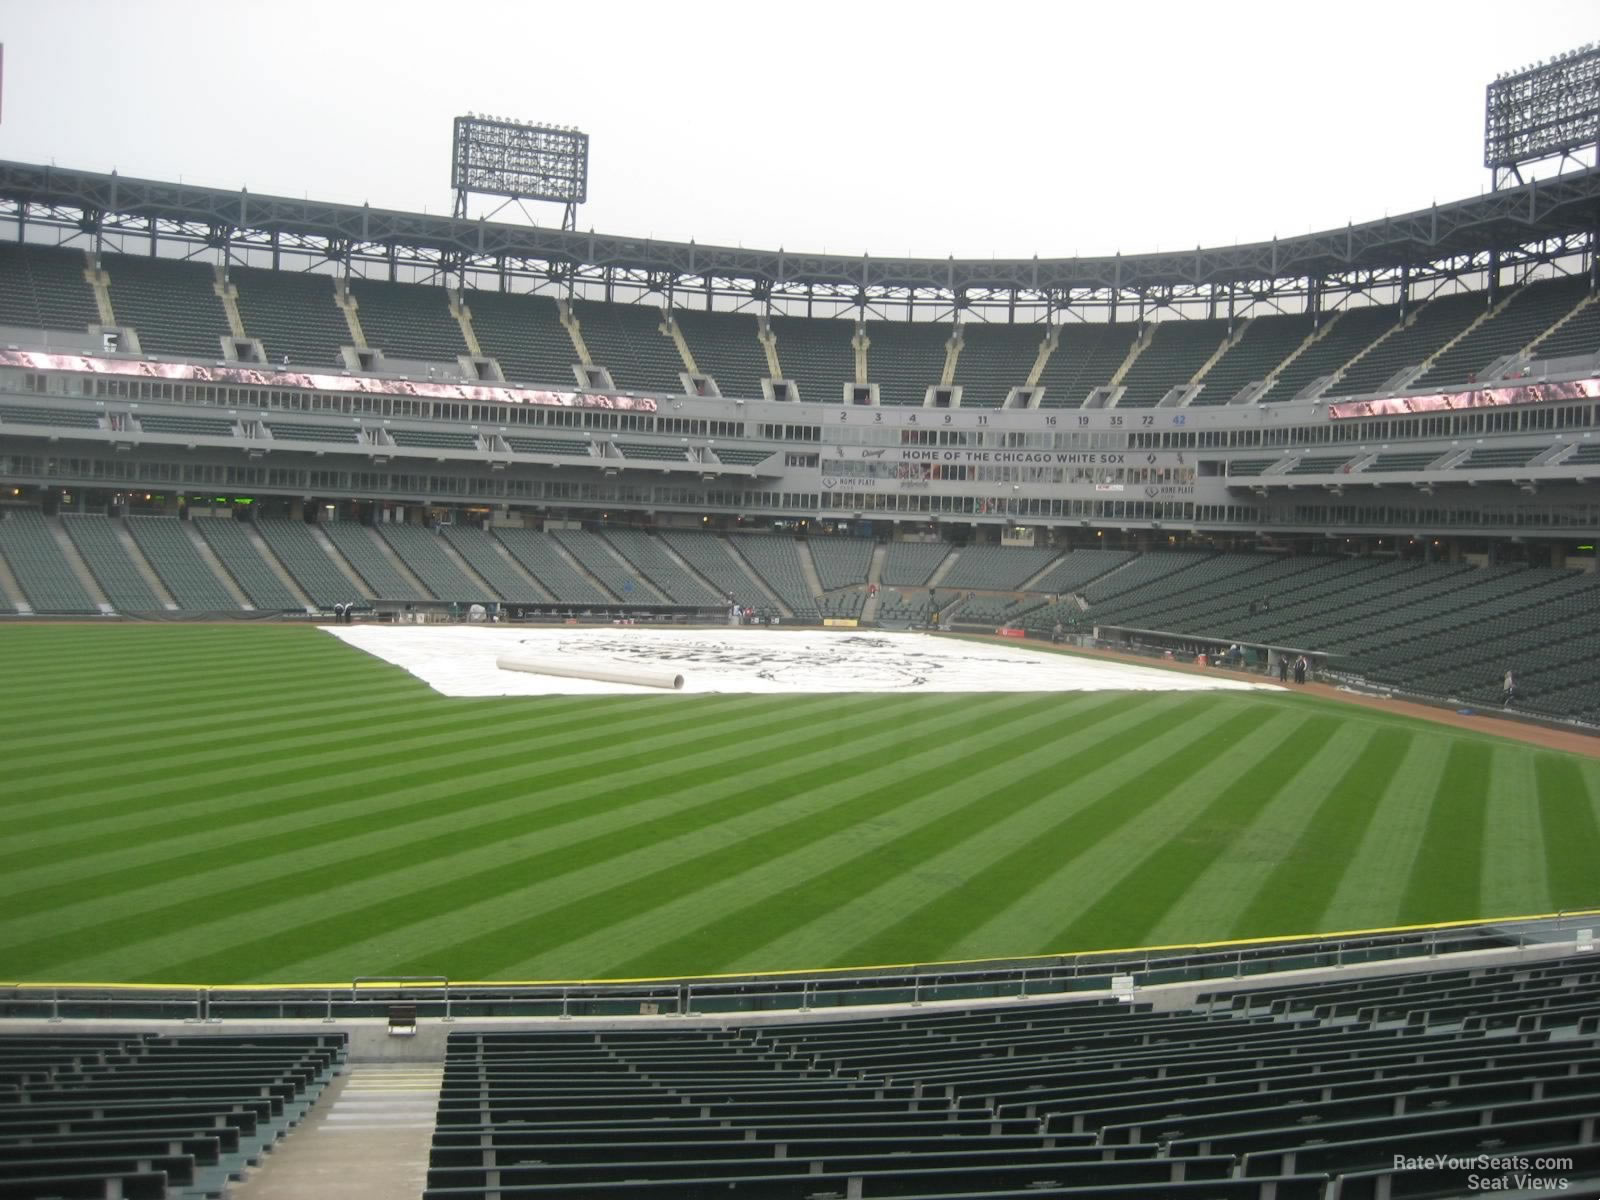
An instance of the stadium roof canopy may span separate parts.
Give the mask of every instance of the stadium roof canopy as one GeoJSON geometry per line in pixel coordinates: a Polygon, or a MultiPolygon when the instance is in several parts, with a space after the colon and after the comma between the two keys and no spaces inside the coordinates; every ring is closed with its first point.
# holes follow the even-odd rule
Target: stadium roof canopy
{"type": "Polygon", "coordinates": [[[822,295],[860,305],[897,297],[951,305],[1029,304],[1064,305],[1098,294],[1115,297],[1227,291],[1279,292],[1284,281],[1316,281],[1316,289],[1361,288],[1380,278],[1451,275],[1497,263],[1544,262],[1592,249],[1600,227],[1600,168],[1588,168],[1415,212],[1315,233],[1229,247],[1095,257],[996,259],[843,256],[674,242],[287,198],[0,160],[0,218],[86,235],[161,238],[244,253],[255,250],[364,263],[406,264],[446,274],[489,271],[579,282],[630,285],[645,291],[725,291],[759,298],[822,295]]]}

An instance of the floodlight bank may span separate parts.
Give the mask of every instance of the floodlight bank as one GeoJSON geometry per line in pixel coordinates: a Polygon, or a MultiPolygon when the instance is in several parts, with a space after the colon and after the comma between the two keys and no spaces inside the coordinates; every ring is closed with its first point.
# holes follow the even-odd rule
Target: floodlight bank
{"type": "Polygon", "coordinates": [[[683,690],[684,675],[666,671],[654,671],[646,669],[631,669],[613,664],[590,664],[552,659],[523,652],[506,652],[497,657],[497,668],[504,670],[675,690],[683,690]]]}

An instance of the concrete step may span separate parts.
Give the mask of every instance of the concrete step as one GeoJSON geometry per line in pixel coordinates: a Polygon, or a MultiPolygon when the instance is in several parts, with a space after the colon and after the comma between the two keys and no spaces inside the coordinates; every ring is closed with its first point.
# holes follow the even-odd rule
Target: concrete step
{"type": "Polygon", "coordinates": [[[802,570],[802,574],[813,597],[821,596],[824,591],[807,542],[797,541],[796,546],[802,570]]]}
{"type": "Polygon", "coordinates": [[[868,575],[869,597],[864,605],[860,619],[864,625],[876,621],[882,589],[881,581],[882,571],[888,552],[888,544],[881,542],[875,545],[870,562],[868,575]],[[872,585],[877,585],[877,593],[870,592],[872,585]]]}
{"type": "Polygon", "coordinates": [[[961,550],[951,550],[941,562],[924,586],[928,589],[936,589],[950,572],[961,554],[961,550]]]}
{"type": "Polygon", "coordinates": [[[383,1063],[354,1064],[324,1092],[308,1115],[245,1180],[228,1188],[228,1200],[309,1200],[326,1196],[347,1200],[416,1200],[425,1189],[430,1147],[443,1071],[436,1063],[383,1063]]]}

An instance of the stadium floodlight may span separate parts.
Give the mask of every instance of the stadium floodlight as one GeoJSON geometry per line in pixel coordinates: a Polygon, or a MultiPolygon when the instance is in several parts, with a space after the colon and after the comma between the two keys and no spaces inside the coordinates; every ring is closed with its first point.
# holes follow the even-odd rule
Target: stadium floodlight
{"type": "Polygon", "coordinates": [[[1594,149],[1600,156],[1600,47],[1591,44],[1515,72],[1501,75],[1486,87],[1484,166],[1494,171],[1494,186],[1498,188],[1510,177],[1521,183],[1521,165],[1554,157],[1575,157],[1581,150],[1594,149]]]}
{"type": "Polygon", "coordinates": [[[588,136],[577,129],[467,113],[454,119],[451,185],[456,194],[455,216],[465,217],[467,196],[472,193],[503,197],[509,202],[533,200],[563,204],[563,229],[575,228],[576,206],[587,199],[588,136]]]}

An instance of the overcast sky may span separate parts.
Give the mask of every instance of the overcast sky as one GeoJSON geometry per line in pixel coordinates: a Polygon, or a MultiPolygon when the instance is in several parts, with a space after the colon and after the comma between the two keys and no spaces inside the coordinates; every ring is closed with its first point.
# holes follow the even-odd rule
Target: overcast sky
{"type": "MultiPolygon", "coordinates": [[[[0,157],[284,195],[448,213],[451,117],[468,110],[580,127],[592,136],[589,193],[579,227],[631,235],[833,253],[1039,256],[1147,251],[1251,241],[1361,221],[1478,194],[1490,181],[1482,162],[1484,85],[1496,75],[1573,48],[1600,35],[1595,0],[1281,3],[935,3],[546,3],[163,0],[0,0],[5,65],[0,157]]],[[[536,221],[556,223],[557,207],[531,205],[536,221]]],[[[498,202],[474,200],[473,216],[498,202]]]]}

